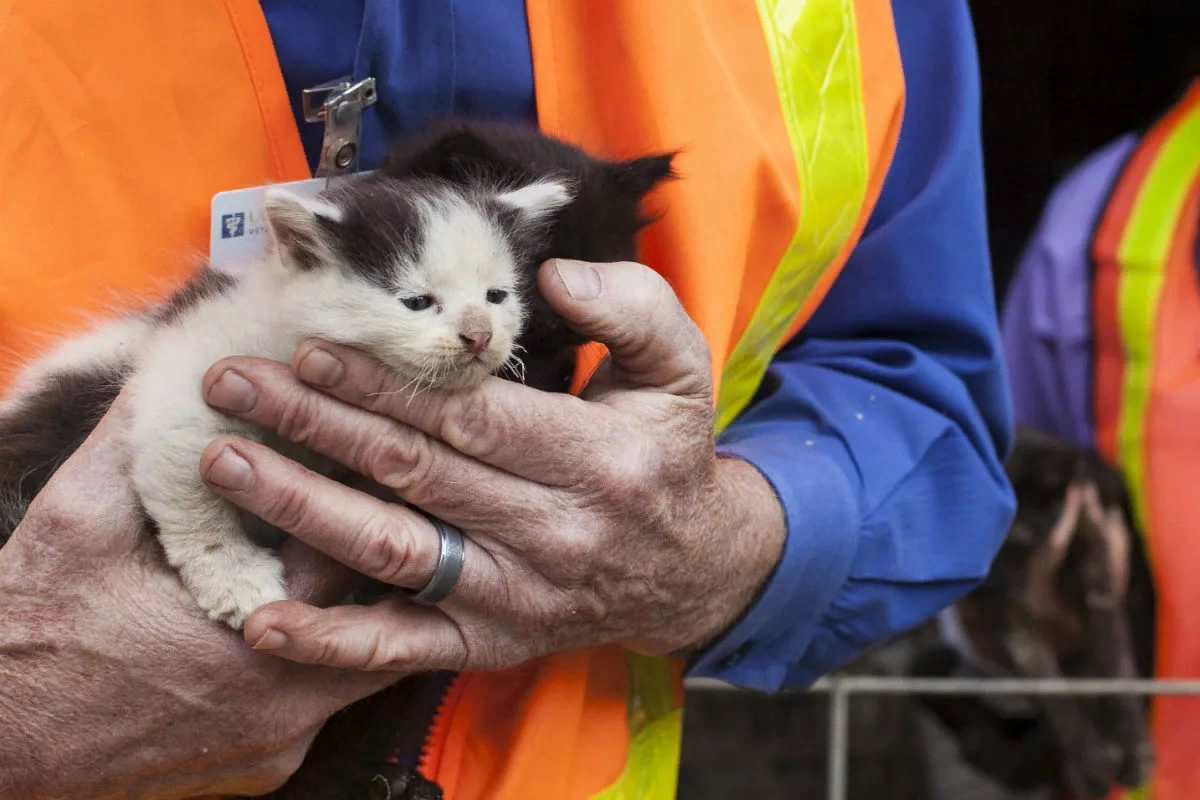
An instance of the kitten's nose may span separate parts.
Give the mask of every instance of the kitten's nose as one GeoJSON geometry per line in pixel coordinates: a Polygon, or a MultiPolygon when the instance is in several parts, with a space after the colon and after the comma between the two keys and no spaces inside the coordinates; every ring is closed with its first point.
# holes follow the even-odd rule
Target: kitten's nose
{"type": "Polygon", "coordinates": [[[465,348],[474,354],[479,354],[488,346],[492,335],[490,331],[477,331],[475,332],[460,333],[459,337],[465,348]]]}

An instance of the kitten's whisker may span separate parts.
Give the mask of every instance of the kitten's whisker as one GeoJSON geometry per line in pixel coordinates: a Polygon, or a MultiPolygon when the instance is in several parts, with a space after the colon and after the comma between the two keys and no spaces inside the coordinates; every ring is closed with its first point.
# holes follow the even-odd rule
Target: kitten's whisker
{"type": "Polygon", "coordinates": [[[514,352],[501,366],[501,372],[507,372],[517,379],[523,384],[526,382],[526,366],[523,360],[514,352]]]}
{"type": "Polygon", "coordinates": [[[397,395],[403,392],[415,382],[419,379],[415,377],[406,383],[398,389],[393,390],[368,393],[366,397],[372,398],[397,395]]]}

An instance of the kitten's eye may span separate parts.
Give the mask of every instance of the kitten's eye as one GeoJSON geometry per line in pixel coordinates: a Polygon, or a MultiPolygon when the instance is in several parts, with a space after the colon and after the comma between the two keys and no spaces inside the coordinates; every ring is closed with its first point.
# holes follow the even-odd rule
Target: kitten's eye
{"type": "Polygon", "coordinates": [[[498,304],[504,301],[508,295],[508,291],[494,289],[488,291],[486,294],[486,301],[493,304],[498,304]]]}
{"type": "Polygon", "coordinates": [[[402,303],[411,310],[416,311],[421,311],[429,308],[433,303],[433,298],[429,295],[422,295],[412,297],[402,298],[402,303]]]}

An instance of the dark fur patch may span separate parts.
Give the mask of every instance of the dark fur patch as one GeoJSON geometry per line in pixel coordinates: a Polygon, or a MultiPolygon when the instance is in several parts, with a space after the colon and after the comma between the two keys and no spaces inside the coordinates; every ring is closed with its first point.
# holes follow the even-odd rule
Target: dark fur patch
{"type": "Polygon", "coordinates": [[[342,220],[337,222],[321,217],[317,218],[330,242],[352,272],[373,285],[386,289],[394,288],[393,269],[397,258],[413,258],[419,251],[424,239],[420,216],[409,197],[429,191],[433,187],[422,181],[399,182],[379,175],[369,175],[352,179],[328,193],[328,198],[342,209],[342,220]]]}
{"type": "Polygon", "coordinates": [[[17,412],[0,417],[0,545],[5,543],[22,520],[30,504],[60,466],[84,441],[106,412],[118,393],[128,371],[128,365],[115,364],[75,373],[61,373],[48,378],[43,386],[24,398],[17,412]]]}
{"type": "Polygon", "coordinates": [[[154,311],[154,320],[163,323],[172,322],[182,314],[208,299],[225,293],[235,285],[236,280],[233,276],[206,266],[197,271],[185,284],[170,295],[164,304],[154,311]]]}

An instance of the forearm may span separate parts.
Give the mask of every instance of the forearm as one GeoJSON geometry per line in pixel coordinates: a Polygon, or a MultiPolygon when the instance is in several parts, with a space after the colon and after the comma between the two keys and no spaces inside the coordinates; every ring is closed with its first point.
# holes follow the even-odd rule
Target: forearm
{"type": "Polygon", "coordinates": [[[152,698],[155,690],[126,669],[115,651],[128,645],[114,641],[111,647],[100,643],[106,632],[87,620],[86,599],[81,593],[28,584],[19,577],[26,573],[9,552],[0,553],[0,800],[68,797],[81,800],[115,795],[127,787],[112,785],[111,776],[136,774],[158,721],[145,713],[132,714],[120,695],[101,687],[114,686],[152,698]]]}
{"type": "Polygon", "coordinates": [[[715,478],[716,485],[710,509],[704,514],[708,529],[713,532],[704,545],[712,553],[719,553],[726,580],[715,581],[705,599],[708,619],[694,621],[707,632],[677,655],[690,657],[707,647],[736,620],[740,609],[750,607],[775,569],[774,565],[779,561],[786,537],[786,515],[771,484],[756,467],[739,458],[720,456],[717,461],[715,478]]]}
{"type": "Polygon", "coordinates": [[[52,788],[45,783],[51,775],[61,775],[64,766],[56,755],[69,744],[65,737],[53,735],[49,724],[64,711],[58,707],[57,699],[65,696],[61,673],[50,666],[60,648],[49,634],[47,622],[53,611],[45,602],[25,591],[6,585],[0,593],[0,799],[19,798],[26,799],[51,795],[52,788]]]}

